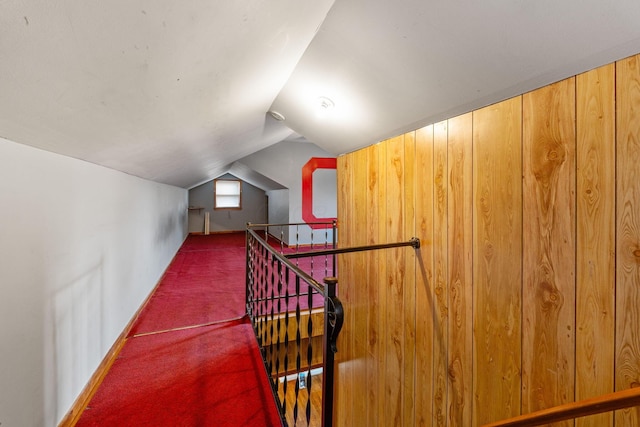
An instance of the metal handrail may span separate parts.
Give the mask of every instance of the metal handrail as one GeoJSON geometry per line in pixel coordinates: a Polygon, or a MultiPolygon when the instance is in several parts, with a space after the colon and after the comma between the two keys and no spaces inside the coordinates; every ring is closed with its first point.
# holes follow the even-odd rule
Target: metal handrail
{"type": "MultiPolygon", "coordinates": [[[[285,227],[297,224],[247,224],[247,242],[254,242],[247,245],[247,260],[249,260],[250,247],[255,243],[262,252],[260,259],[264,257],[268,258],[270,264],[278,265],[278,270],[283,269],[295,274],[296,292],[296,297],[300,296],[299,283],[301,279],[310,287],[306,294],[309,298],[309,307],[311,307],[311,293],[315,291],[324,297],[324,326],[322,351],[323,355],[322,404],[322,426],[329,427],[333,426],[333,395],[335,368],[334,356],[337,351],[337,338],[342,326],[344,315],[344,309],[341,302],[337,296],[337,281],[335,277],[336,255],[340,254],[410,246],[417,250],[420,246],[420,240],[415,237],[405,242],[370,245],[344,248],[336,248],[336,221],[330,223],[320,223],[333,226],[332,240],[332,249],[326,249],[327,241],[324,249],[286,254],[267,243],[268,228],[273,227],[285,227]],[[325,283],[320,283],[291,260],[300,258],[318,256],[333,256],[333,276],[323,278],[325,283]],[[265,230],[265,238],[261,237],[257,232],[265,230]]],[[[269,372],[267,357],[263,354],[262,340],[258,331],[262,327],[259,319],[256,324],[256,318],[260,319],[264,315],[254,313],[251,304],[268,301],[282,300],[283,296],[270,291],[267,296],[253,297],[253,278],[253,270],[247,262],[247,311],[254,327],[265,365],[267,375],[272,378],[269,372]]],[[[284,418],[284,411],[278,396],[277,389],[272,382],[272,391],[281,414],[284,418]]],[[[298,305],[295,314],[299,322],[300,309],[298,305]]],[[[312,363],[310,353],[308,353],[308,363],[312,363]]],[[[271,322],[274,318],[273,307],[271,313],[271,322]]],[[[258,289],[274,289],[262,286],[258,289]]],[[[284,300],[290,298],[286,293],[284,300]]],[[[297,340],[301,336],[298,331],[297,340]]],[[[300,360],[298,355],[298,366],[300,360]]],[[[285,344],[287,339],[285,334],[285,344]]]]}
{"type": "Polygon", "coordinates": [[[330,222],[311,222],[289,223],[265,223],[261,224],[253,223],[247,223],[247,228],[266,227],[281,227],[290,226],[313,225],[335,225],[335,220],[330,222]]]}
{"type": "Polygon", "coordinates": [[[343,248],[339,248],[302,252],[284,255],[290,259],[318,256],[327,255],[331,255],[364,251],[403,247],[410,246],[416,249],[420,248],[420,242],[419,238],[413,237],[409,241],[403,242],[384,244],[369,245],[343,248]]]}
{"type": "MultiPolygon", "coordinates": [[[[268,318],[268,314],[251,308],[256,302],[280,299],[281,297],[271,292],[267,298],[250,296],[250,286],[253,290],[253,267],[250,268],[250,253],[253,253],[255,247],[259,248],[263,256],[269,259],[270,265],[278,265],[278,271],[287,271],[287,275],[291,273],[295,276],[296,289],[300,288],[299,282],[304,281],[309,286],[307,293],[300,294],[296,290],[296,297],[307,295],[309,303],[309,311],[312,308],[311,294],[316,292],[323,296],[324,302],[324,325],[322,337],[322,426],[327,427],[333,427],[333,397],[335,366],[334,355],[337,351],[336,341],[343,322],[344,309],[336,294],[337,279],[333,277],[324,277],[324,283],[319,282],[280,252],[269,244],[251,226],[260,226],[253,224],[247,225],[247,312],[254,328],[264,364],[266,374],[269,378],[274,399],[278,407],[284,425],[286,425],[285,412],[278,395],[278,387],[274,379],[278,377],[276,363],[276,375],[274,376],[263,346],[263,342],[257,329],[263,320],[268,318]]],[[[307,365],[310,373],[311,365],[311,344],[309,343],[307,358],[307,365]]],[[[300,307],[297,305],[295,312],[296,321],[300,322],[300,307]]],[[[298,354],[297,368],[295,372],[300,372],[300,358],[298,354]]],[[[311,332],[311,318],[307,324],[309,335],[311,332]]],[[[272,307],[270,316],[273,323],[274,312],[272,307]]],[[[285,331],[285,346],[287,342],[287,336],[285,331]]],[[[285,317],[285,330],[288,322],[285,317]]],[[[299,329],[296,340],[300,338],[299,329]]],[[[280,349],[280,340],[276,346],[280,349]]],[[[278,326],[278,335],[280,334],[280,326],[278,326]]],[[[287,363],[285,355],[285,368],[287,363]]],[[[274,345],[272,341],[268,345],[274,345]]],[[[294,414],[297,409],[296,403],[294,414]]]]}
{"type": "Polygon", "coordinates": [[[500,421],[485,424],[481,427],[530,427],[548,424],[554,422],[577,418],[628,408],[635,406],[640,406],[640,387],[637,387],[582,400],[577,402],[569,403],[500,421]]]}
{"type": "MultiPolygon", "coordinates": [[[[321,222],[301,223],[262,223],[260,224],[248,222],[247,225],[247,230],[258,229],[262,229],[265,233],[265,242],[270,234],[269,228],[280,228],[282,233],[282,229],[286,227],[288,228],[292,226],[298,230],[300,226],[327,225],[326,229],[331,228],[332,232],[331,247],[336,249],[337,237],[337,220],[333,220],[329,222],[325,221],[321,222]]],[[[337,263],[336,254],[332,254],[332,272],[331,277],[336,277],[336,267],[337,263]]],[[[274,235],[274,238],[280,241],[281,247],[281,252],[283,249],[284,243],[281,235],[280,239],[274,235]]],[[[313,249],[313,230],[312,228],[311,246],[313,249]]],[[[298,242],[295,243],[296,251],[298,248],[298,242]]],[[[325,248],[329,242],[325,241],[325,248]]],[[[296,235],[297,237],[297,230],[296,235]]]]}
{"type": "Polygon", "coordinates": [[[284,255],[279,252],[272,247],[253,230],[249,229],[246,231],[253,236],[252,237],[261,243],[269,253],[273,255],[277,259],[284,264],[297,275],[299,276],[308,283],[321,294],[325,295],[325,286],[316,280],[311,276],[293,263],[284,255]]]}

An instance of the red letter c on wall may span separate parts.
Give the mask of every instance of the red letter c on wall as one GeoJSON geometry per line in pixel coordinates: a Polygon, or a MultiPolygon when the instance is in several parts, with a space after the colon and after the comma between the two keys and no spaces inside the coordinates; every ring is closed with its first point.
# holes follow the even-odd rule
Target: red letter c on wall
{"type": "Polygon", "coordinates": [[[330,222],[336,219],[334,218],[317,218],[313,213],[313,172],[317,169],[336,169],[336,158],[319,158],[313,157],[302,167],[302,218],[312,229],[328,228],[332,225],[318,224],[312,224],[319,222],[330,222]]]}

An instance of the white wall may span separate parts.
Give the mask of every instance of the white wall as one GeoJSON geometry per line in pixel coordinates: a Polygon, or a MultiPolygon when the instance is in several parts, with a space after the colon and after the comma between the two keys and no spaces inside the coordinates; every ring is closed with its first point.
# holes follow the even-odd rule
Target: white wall
{"type": "MultiPolygon", "coordinates": [[[[302,167],[313,157],[335,157],[314,144],[287,141],[283,141],[259,151],[240,160],[244,164],[263,175],[281,184],[289,189],[289,223],[302,223],[302,167]]],[[[322,201],[321,192],[317,192],[318,202],[330,204],[335,211],[337,189],[333,188],[333,192],[325,194],[326,201],[322,201]]],[[[305,226],[299,233],[301,242],[307,243],[311,242],[309,228],[305,226]]],[[[289,244],[296,243],[291,240],[296,232],[290,232],[289,244]]],[[[316,183],[314,172],[314,192],[316,183]]],[[[321,174],[320,178],[330,176],[321,174]]],[[[324,241],[324,231],[322,231],[322,238],[324,241]]],[[[321,187],[327,189],[326,185],[321,187]]],[[[333,181],[335,186],[335,177],[333,181]]]]}
{"type": "MultiPolygon", "coordinates": [[[[285,224],[289,223],[289,192],[288,188],[283,190],[273,190],[266,193],[269,198],[268,215],[267,223],[274,224],[285,224]]],[[[289,240],[289,227],[284,227],[277,232],[283,231],[283,235],[281,239],[288,242],[289,240]]],[[[280,233],[275,236],[280,238],[280,233]]]]}
{"type": "Polygon", "coordinates": [[[315,170],[312,175],[313,187],[313,215],[318,218],[337,218],[337,171],[334,169],[324,169],[320,168],[315,170]],[[329,194],[334,197],[328,197],[329,194]]]}
{"type": "Polygon", "coordinates": [[[268,223],[275,224],[284,224],[289,223],[289,194],[290,190],[285,189],[283,190],[273,190],[266,193],[269,198],[268,215],[268,223]]]}
{"type": "Polygon", "coordinates": [[[155,285],[186,236],[187,208],[187,190],[151,182],[82,161],[21,145],[0,138],[0,426],[55,426],[68,410],[118,336],[155,285]]]}

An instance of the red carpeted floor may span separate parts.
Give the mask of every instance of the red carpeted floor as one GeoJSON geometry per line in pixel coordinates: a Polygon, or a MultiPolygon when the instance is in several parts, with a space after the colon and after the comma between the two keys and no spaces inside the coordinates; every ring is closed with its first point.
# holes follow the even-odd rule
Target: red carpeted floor
{"type": "Polygon", "coordinates": [[[241,317],[245,312],[245,233],[229,233],[209,235],[190,235],[179,250],[151,299],[141,312],[131,331],[130,336],[181,327],[204,324],[241,317]]]}
{"type": "Polygon", "coordinates": [[[244,233],[203,236],[189,236],[179,251],[156,291],[139,316],[121,352],[78,422],[77,426],[280,426],[280,421],[249,321],[241,317],[244,313],[244,233]]]}

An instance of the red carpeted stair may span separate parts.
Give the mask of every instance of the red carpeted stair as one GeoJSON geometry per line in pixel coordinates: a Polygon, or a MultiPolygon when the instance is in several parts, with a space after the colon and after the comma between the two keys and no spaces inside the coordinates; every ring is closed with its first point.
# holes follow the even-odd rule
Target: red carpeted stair
{"type": "Polygon", "coordinates": [[[203,236],[189,236],[179,251],[155,292],[137,319],[121,352],[78,422],[77,426],[274,426],[281,425],[250,323],[244,317],[244,233],[203,236]]]}

